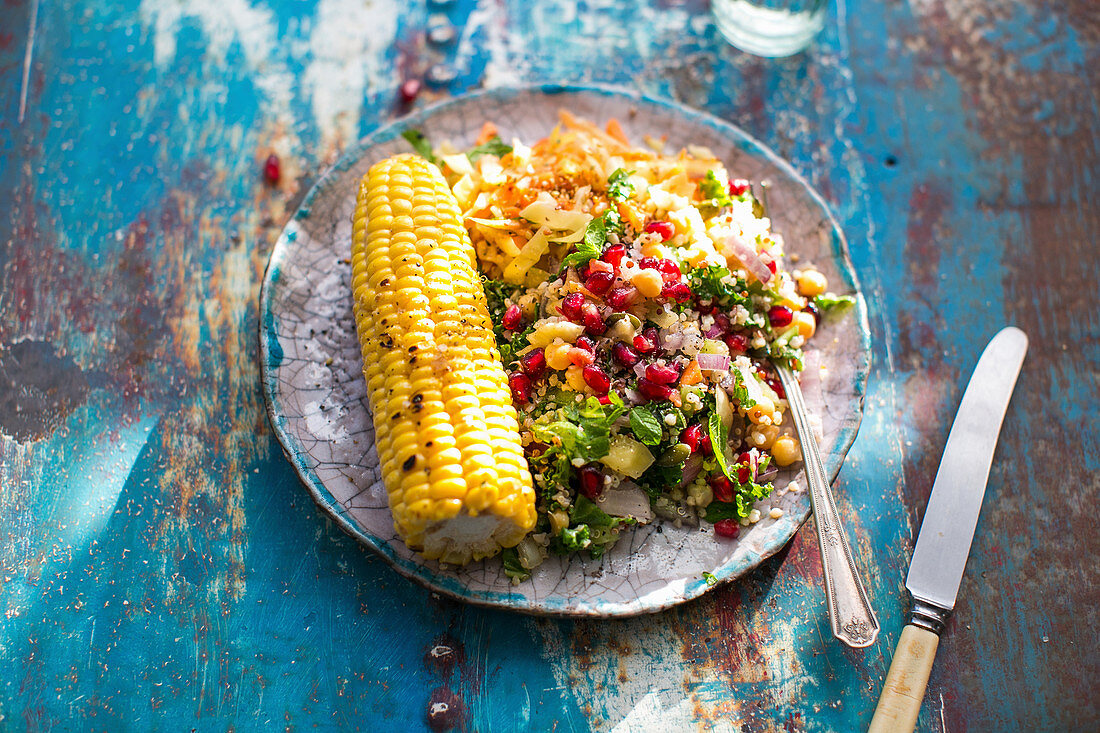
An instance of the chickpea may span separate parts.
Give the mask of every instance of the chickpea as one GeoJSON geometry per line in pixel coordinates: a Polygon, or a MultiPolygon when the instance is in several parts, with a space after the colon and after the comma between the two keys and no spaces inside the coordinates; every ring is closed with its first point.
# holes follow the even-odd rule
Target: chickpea
{"type": "Polygon", "coordinates": [[[661,294],[663,286],[663,279],[661,274],[655,269],[645,269],[637,272],[632,279],[632,283],[645,298],[653,298],[657,297],[661,294]]]}
{"type": "MultiPolygon", "coordinates": [[[[779,428],[774,425],[760,425],[755,427],[750,441],[754,445],[763,449],[770,449],[774,444],[779,435],[779,428]],[[756,438],[757,435],[761,437],[756,438]]],[[[773,423],[775,420],[778,415],[773,415],[773,423]]]]}
{"type": "Polygon", "coordinates": [[[801,450],[799,442],[793,436],[787,435],[781,435],[775,441],[771,449],[772,458],[778,466],[785,467],[801,459],[801,450]]]}
{"type": "Polygon", "coordinates": [[[544,352],[547,366],[555,370],[564,370],[572,364],[570,353],[573,347],[560,339],[556,339],[554,342],[546,346],[544,352]]]}
{"type": "Polygon", "coordinates": [[[801,270],[797,279],[797,283],[799,291],[803,296],[810,297],[822,294],[826,291],[827,285],[827,280],[825,276],[816,270],[801,270]]]}
{"type": "Polygon", "coordinates": [[[794,324],[797,326],[798,332],[804,339],[808,339],[813,336],[816,330],[816,321],[813,315],[805,311],[798,311],[794,317],[794,324]]]}
{"type": "Polygon", "coordinates": [[[758,425],[762,424],[767,425],[771,425],[775,410],[774,403],[767,397],[761,396],[757,400],[755,405],[746,411],[746,415],[751,422],[758,425]]]}
{"type": "Polygon", "coordinates": [[[583,372],[582,367],[575,365],[570,365],[566,370],[565,380],[570,389],[576,392],[582,393],[586,391],[587,386],[583,376],[583,372]]]}

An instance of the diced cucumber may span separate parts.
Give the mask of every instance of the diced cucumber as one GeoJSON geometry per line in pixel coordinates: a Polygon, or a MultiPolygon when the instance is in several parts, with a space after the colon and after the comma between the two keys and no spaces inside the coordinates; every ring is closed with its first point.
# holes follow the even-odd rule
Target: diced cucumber
{"type": "Polygon", "coordinates": [[[643,443],[621,434],[612,439],[608,454],[600,460],[605,465],[621,474],[637,479],[654,463],[654,457],[650,451],[643,443]]]}

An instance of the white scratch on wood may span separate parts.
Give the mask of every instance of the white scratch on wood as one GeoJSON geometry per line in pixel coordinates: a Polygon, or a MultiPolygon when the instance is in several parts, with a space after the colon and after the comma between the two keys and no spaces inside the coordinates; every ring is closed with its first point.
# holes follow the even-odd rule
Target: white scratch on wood
{"type": "Polygon", "coordinates": [[[23,64],[18,123],[24,122],[31,64],[32,61],[36,29],[39,0],[32,1],[27,41],[23,64]]]}

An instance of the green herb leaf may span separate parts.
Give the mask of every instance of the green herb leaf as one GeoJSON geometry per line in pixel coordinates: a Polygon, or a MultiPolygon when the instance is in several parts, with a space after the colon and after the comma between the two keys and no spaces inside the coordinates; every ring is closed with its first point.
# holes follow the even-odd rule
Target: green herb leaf
{"type": "Polygon", "coordinates": [[[588,525],[582,524],[575,527],[569,527],[561,529],[560,539],[562,544],[566,550],[573,551],[583,550],[591,545],[590,531],[588,525]]]}
{"type": "Polygon", "coordinates": [[[708,418],[708,430],[714,454],[719,467],[725,476],[732,481],[736,482],[737,478],[732,472],[725,455],[728,441],[728,431],[717,412],[711,412],[708,418]]]}
{"type": "Polygon", "coordinates": [[[422,157],[434,164],[438,165],[439,161],[434,154],[430,143],[424,133],[419,130],[413,129],[408,129],[402,132],[402,137],[407,140],[416,152],[422,157]]]}
{"type": "Polygon", "coordinates": [[[574,524],[586,524],[590,527],[597,527],[608,528],[615,527],[623,522],[622,518],[611,516],[604,512],[593,502],[583,495],[578,495],[570,511],[570,518],[574,524]]]}
{"type": "Polygon", "coordinates": [[[490,140],[469,150],[466,154],[470,161],[474,161],[485,154],[501,157],[513,151],[513,147],[503,142],[499,136],[493,136],[490,140]]]}
{"type": "Polygon", "coordinates": [[[839,296],[828,294],[814,296],[813,301],[820,311],[824,315],[845,310],[855,305],[856,301],[854,297],[846,295],[839,296]]]}
{"type": "Polygon", "coordinates": [[[576,250],[565,257],[562,261],[560,270],[563,271],[570,266],[578,267],[600,256],[606,244],[608,232],[621,232],[621,219],[613,209],[608,209],[599,217],[593,218],[586,227],[583,240],[577,244],[576,250]]]}
{"type": "Polygon", "coordinates": [[[712,207],[716,209],[720,209],[733,203],[729,196],[728,189],[716,175],[713,170],[710,170],[699,184],[700,190],[705,198],[703,206],[712,207]]]}
{"type": "MultiPolygon", "coordinates": [[[[744,374],[740,368],[736,368],[730,371],[733,378],[733,384],[731,388],[732,398],[743,408],[747,409],[756,405],[755,400],[750,397],[745,382],[744,374]]],[[[756,378],[751,376],[748,378],[756,378]]]]}
{"type": "Polygon", "coordinates": [[[631,409],[629,417],[631,429],[637,439],[644,444],[650,446],[658,445],[662,440],[663,428],[661,421],[651,412],[644,407],[638,406],[631,409]]]}
{"type": "Polygon", "coordinates": [[[650,499],[654,500],[666,491],[679,485],[683,476],[683,466],[679,464],[665,466],[655,463],[637,480],[640,487],[646,492],[650,499]]]}
{"type": "Polygon", "coordinates": [[[703,571],[702,576],[707,586],[713,586],[717,584],[718,580],[716,576],[709,572],[703,571]]]}
{"type": "Polygon", "coordinates": [[[506,576],[514,581],[519,582],[528,580],[531,576],[530,571],[524,568],[520,562],[518,557],[518,553],[515,547],[502,549],[501,557],[506,576]]]}
{"type": "Polygon", "coordinates": [[[726,280],[731,274],[728,269],[719,265],[710,265],[691,270],[689,274],[689,286],[694,294],[701,299],[712,299],[728,309],[736,305],[750,306],[750,300],[744,280],[736,279],[726,280]]]}
{"type": "Polygon", "coordinates": [[[609,176],[607,194],[610,199],[616,201],[624,201],[630,198],[633,194],[635,190],[633,184],[630,183],[629,178],[635,171],[628,171],[622,168],[618,168],[609,176]]]}

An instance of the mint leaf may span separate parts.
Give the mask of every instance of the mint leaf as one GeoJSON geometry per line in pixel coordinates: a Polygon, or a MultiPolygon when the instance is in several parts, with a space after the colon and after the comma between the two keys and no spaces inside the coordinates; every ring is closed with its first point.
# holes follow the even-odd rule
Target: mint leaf
{"type": "Polygon", "coordinates": [[[629,181],[629,177],[635,171],[628,171],[622,168],[618,168],[609,176],[607,194],[610,199],[616,201],[624,201],[630,198],[634,192],[634,186],[629,181]]]}
{"type": "Polygon", "coordinates": [[[732,201],[729,196],[728,187],[719,180],[713,170],[709,170],[703,180],[699,182],[699,187],[705,199],[703,205],[719,209],[731,205],[732,201]]]}
{"type": "Polygon", "coordinates": [[[469,150],[466,154],[469,160],[473,161],[485,154],[501,157],[513,151],[513,147],[503,142],[499,136],[493,136],[490,140],[469,150]]]}
{"type": "Polygon", "coordinates": [[[662,440],[663,428],[661,421],[651,412],[643,407],[639,406],[631,409],[629,417],[631,429],[637,439],[644,444],[650,446],[658,445],[662,440]]]}
{"type": "Polygon", "coordinates": [[[835,311],[841,311],[846,309],[855,305],[856,299],[852,296],[839,296],[828,294],[814,296],[813,301],[823,315],[829,314],[835,311]]]}
{"type": "Polygon", "coordinates": [[[501,556],[505,573],[507,577],[513,580],[522,582],[530,578],[532,573],[523,567],[519,560],[517,551],[515,547],[503,549],[501,556]]]}
{"type": "Polygon", "coordinates": [[[719,265],[710,265],[691,270],[689,274],[689,286],[694,294],[701,299],[711,299],[728,308],[737,305],[750,306],[750,301],[744,280],[734,278],[732,282],[724,281],[732,275],[728,269],[719,265]]]}
{"type": "Polygon", "coordinates": [[[589,527],[584,524],[574,527],[562,528],[560,536],[561,543],[567,551],[576,551],[587,548],[591,545],[591,541],[589,527]]]}
{"type": "Polygon", "coordinates": [[[617,526],[624,521],[620,518],[611,516],[602,511],[596,504],[583,495],[578,495],[570,511],[570,517],[573,523],[578,525],[585,524],[591,527],[598,527],[609,528],[617,526]]]}
{"type": "Polygon", "coordinates": [[[431,145],[424,133],[415,129],[408,129],[401,133],[403,138],[407,140],[416,152],[422,157],[434,164],[438,165],[439,161],[434,155],[431,145]]]}
{"type": "Polygon", "coordinates": [[[717,412],[711,412],[708,419],[708,430],[714,454],[719,467],[725,476],[733,482],[737,481],[736,475],[732,473],[731,468],[728,464],[725,454],[728,441],[728,431],[717,412]]]}
{"type": "Polygon", "coordinates": [[[560,271],[564,271],[569,266],[578,267],[601,255],[607,241],[607,236],[609,232],[621,233],[622,227],[621,220],[617,212],[612,209],[608,209],[600,216],[592,219],[586,227],[583,240],[577,244],[576,250],[565,257],[562,261],[560,271]]]}

